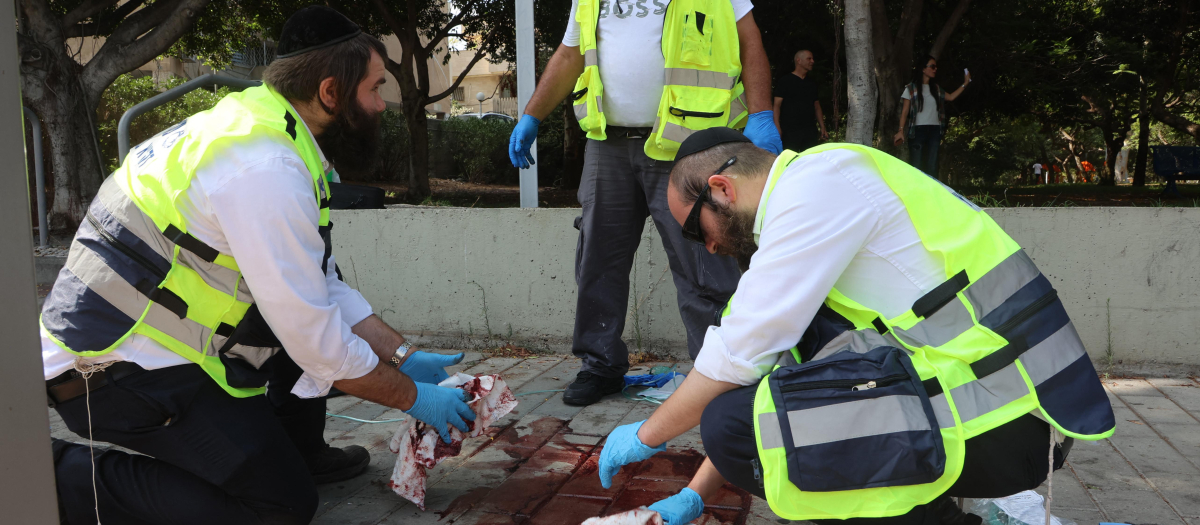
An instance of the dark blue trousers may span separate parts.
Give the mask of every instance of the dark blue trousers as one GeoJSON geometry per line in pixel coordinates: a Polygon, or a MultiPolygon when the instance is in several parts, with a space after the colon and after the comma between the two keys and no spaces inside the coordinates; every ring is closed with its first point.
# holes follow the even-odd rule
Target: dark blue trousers
{"type": "MultiPolygon", "coordinates": [[[[96,441],[124,446],[144,456],[111,449],[95,455],[96,498],[93,494],[92,462],[87,445],[70,445],[56,450],[56,473],[58,492],[70,524],[96,524],[96,500],[102,524],[309,524],[318,506],[317,491],[302,456],[290,434],[302,436],[297,442],[313,447],[321,440],[321,428],[312,426],[316,409],[321,411],[319,425],[323,425],[324,400],[301,400],[301,406],[284,404],[283,412],[264,395],[238,399],[225,392],[196,364],[135,373],[90,393],[92,435],[96,441]]],[[[70,430],[86,438],[88,434],[88,400],[81,396],[55,407],[70,430]]],[[[285,390],[275,397],[283,403],[285,390]]]]}
{"type": "MultiPolygon", "coordinates": [[[[947,505],[954,505],[945,498],[955,497],[982,498],[1002,497],[1035,488],[1046,479],[1048,470],[1049,424],[1031,415],[1026,415],[968,440],[963,470],[957,482],[941,497],[926,505],[918,506],[905,515],[881,518],[858,518],[847,520],[814,520],[820,524],[859,525],[933,525],[947,522],[947,505]]],[[[722,394],[709,404],[702,416],[701,431],[704,447],[709,459],[727,481],[765,500],[765,491],[755,478],[751,461],[757,458],[753,421],[753,402],[757,386],[748,386],[722,394]]],[[[1055,450],[1055,469],[1060,468],[1070,450],[1070,438],[1055,450]]]]}
{"type": "Polygon", "coordinates": [[[911,138],[909,142],[910,164],[936,180],[938,174],[937,167],[938,156],[941,139],[941,126],[915,126],[914,132],[916,136],[911,138]]]}

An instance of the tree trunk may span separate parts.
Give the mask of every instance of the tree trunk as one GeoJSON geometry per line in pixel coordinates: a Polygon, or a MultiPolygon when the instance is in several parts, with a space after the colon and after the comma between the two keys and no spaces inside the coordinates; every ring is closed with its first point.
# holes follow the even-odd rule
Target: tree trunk
{"type": "Polygon", "coordinates": [[[574,114],[573,105],[569,103],[563,104],[564,118],[564,150],[562,183],[563,189],[577,189],[580,185],[584,161],[584,151],[585,145],[584,134],[574,114]]]}
{"type": "Polygon", "coordinates": [[[422,97],[416,96],[403,97],[402,107],[410,137],[409,155],[411,167],[406,200],[411,203],[420,203],[432,195],[429,182],[429,145],[427,120],[422,97]]]}
{"type": "Polygon", "coordinates": [[[38,115],[49,143],[47,166],[49,173],[48,180],[54,191],[49,195],[48,217],[51,231],[71,230],[78,225],[103,180],[102,170],[99,164],[92,125],[96,118],[95,110],[99,96],[85,93],[79,81],[80,66],[67,54],[65,46],[43,45],[23,35],[18,35],[22,63],[21,74],[23,101],[38,115]]]}
{"type": "Polygon", "coordinates": [[[845,27],[848,85],[848,120],[846,141],[870,146],[873,139],[877,97],[876,80],[873,71],[874,60],[871,42],[872,23],[870,11],[870,0],[845,0],[845,27]]]}
{"type": "Polygon", "coordinates": [[[1148,91],[1144,82],[1141,88],[1139,104],[1139,120],[1138,147],[1135,168],[1132,185],[1136,187],[1144,187],[1146,182],[1146,165],[1148,158],[1149,149],[1150,121],[1150,115],[1148,111],[1148,91]]]}
{"type": "Polygon", "coordinates": [[[1105,157],[1105,166],[1100,172],[1099,186],[1115,186],[1116,161],[1117,157],[1124,145],[1124,140],[1127,133],[1122,133],[1119,129],[1116,133],[1104,135],[1106,148],[1105,157]]]}

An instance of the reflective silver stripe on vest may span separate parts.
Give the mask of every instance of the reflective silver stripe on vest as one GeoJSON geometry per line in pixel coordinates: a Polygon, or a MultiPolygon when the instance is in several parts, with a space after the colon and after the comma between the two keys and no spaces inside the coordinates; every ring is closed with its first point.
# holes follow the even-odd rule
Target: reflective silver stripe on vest
{"type": "Polygon", "coordinates": [[[1086,351],[1072,323],[1069,322],[1060,329],[1033,347],[1024,352],[1019,358],[1033,384],[1038,386],[1086,355],[1086,351]]]}
{"type": "Polygon", "coordinates": [[[732,89],[735,85],[738,77],[719,72],[680,68],[664,68],[664,84],[669,85],[676,85],[680,86],[714,88],[728,90],[732,89]]]}
{"type": "Polygon", "coordinates": [[[582,54],[584,55],[585,67],[598,66],[598,52],[596,48],[591,49],[587,50],[582,54]]]}
{"type": "Polygon", "coordinates": [[[1015,362],[994,373],[985,377],[951,389],[950,394],[956,406],[960,420],[965,423],[999,408],[1028,394],[1029,390],[1015,362]]]}
{"type": "Polygon", "coordinates": [[[152,302],[127,282],[111,268],[96,254],[81,243],[73,243],[70,252],[68,269],[89,289],[130,318],[135,320],[141,317],[148,303],[150,307],[142,322],[187,345],[196,351],[209,355],[216,355],[215,349],[205,347],[211,330],[188,318],[181,319],[167,308],[152,302]]]}
{"type": "MultiPolygon", "coordinates": [[[[283,349],[279,347],[252,347],[239,344],[234,344],[224,355],[228,357],[241,359],[247,362],[257,369],[262,367],[265,362],[281,350],[283,349]]],[[[214,336],[214,347],[221,348],[215,342],[214,336]]]]}
{"type": "Polygon", "coordinates": [[[907,354],[912,355],[911,351],[904,347],[890,332],[886,334],[880,334],[872,328],[858,330],[847,330],[832,339],[813,356],[812,361],[823,359],[839,353],[848,351],[861,354],[866,353],[878,347],[889,346],[904,350],[907,354]]]}
{"type": "Polygon", "coordinates": [[[918,396],[889,396],[871,399],[865,399],[788,412],[788,421],[795,447],[804,447],[853,439],[901,432],[930,430],[929,421],[918,396]]]}
{"type": "MultiPolygon", "coordinates": [[[[166,261],[172,261],[175,243],[163,235],[150,217],[145,214],[121,188],[114,177],[110,177],[102,185],[98,193],[97,198],[108,213],[114,217],[125,229],[136,236],[166,261]]],[[[237,271],[204,260],[189,250],[180,249],[179,262],[199,274],[207,285],[228,295],[233,296],[244,302],[252,302],[252,295],[237,271]]]]}
{"type": "Polygon", "coordinates": [[[1024,251],[1019,249],[983,276],[970,285],[963,292],[974,307],[976,318],[981,319],[990,313],[1017,292],[1037,277],[1040,273],[1036,266],[1024,251]]]}
{"type": "Polygon", "coordinates": [[[965,305],[960,297],[956,296],[930,316],[917,323],[907,330],[895,326],[893,332],[902,340],[913,346],[923,346],[938,347],[942,346],[973,327],[975,323],[965,305]]]}
{"type": "Polygon", "coordinates": [[[740,117],[743,112],[747,111],[744,99],[744,94],[731,100],[729,114],[729,119],[728,124],[731,125],[740,117]]]}
{"type": "Polygon", "coordinates": [[[172,260],[175,244],[164,236],[153,221],[129,198],[116,181],[116,177],[109,177],[101,186],[96,197],[107,212],[127,230],[143,241],[161,257],[168,262],[172,260]]]}
{"type": "Polygon", "coordinates": [[[582,101],[573,105],[573,109],[575,116],[578,121],[583,121],[588,115],[587,103],[586,99],[582,99],[582,101]]]}
{"type": "Polygon", "coordinates": [[[670,122],[666,122],[661,133],[662,138],[680,143],[684,142],[694,131],[693,130],[670,122]]]}
{"type": "Polygon", "coordinates": [[[929,398],[940,429],[953,428],[955,425],[954,417],[949,405],[949,401],[944,393],[929,398]]]}
{"type": "Polygon", "coordinates": [[[784,446],[784,440],[781,431],[777,414],[773,412],[758,414],[759,432],[759,440],[763,449],[767,449],[780,448],[784,446]]]}
{"type": "Polygon", "coordinates": [[[605,111],[603,110],[602,97],[598,95],[594,97],[596,103],[597,111],[602,114],[605,111]]]}

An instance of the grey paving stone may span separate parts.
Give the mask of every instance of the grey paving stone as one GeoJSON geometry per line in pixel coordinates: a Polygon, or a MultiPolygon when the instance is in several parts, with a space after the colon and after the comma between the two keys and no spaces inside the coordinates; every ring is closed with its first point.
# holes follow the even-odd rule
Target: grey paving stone
{"type": "MultiPolygon", "coordinates": [[[[1099,509],[1089,495],[1084,487],[1069,468],[1064,468],[1055,472],[1053,476],[1053,498],[1051,503],[1052,509],[1070,509],[1099,513],[1099,509]]],[[[1035,490],[1044,497],[1047,492],[1047,484],[1045,482],[1035,490]]],[[[1057,510],[1051,510],[1054,514],[1062,516],[1057,510]]],[[[1068,462],[1072,459],[1069,455],[1068,462]]]]}
{"type": "Polygon", "coordinates": [[[1166,503],[1105,440],[1096,445],[1076,445],[1071,452],[1071,464],[1076,473],[1111,520],[1128,523],[1181,524],[1180,519],[1166,503]]]}
{"type": "Polygon", "coordinates": [[[344,395],[326,400],[327,412],[332,413],[338,413],[362,401],[360,398],[348,395],[344,395]]]}
{"type": "Polygon", "coordinates": [[[1167,397],[1177,404],[1200,423],[1200,384],[1191,378],[1173,379],[1152,378],[1147,380],[1167,397]]]}
{"type": "Polygon", "coordinates": [[[395,501],[387,502],[376,499],[352,497],[345,501],[340,502],[313,520],[312,524],[363,525],[373,525],[394,511],[400,509],[407,502],[399,498],[395,501]]]}
{"type": "Polygon", "coordinates": [[[481,374],[492,374],[503,373],[512,367],[524,361],[522,358],[502,358],[495,357],[488,358],[473,366],[465,372],[472,375],[481,374]]]}
{"type": "Polygon", "coordinates": [[[1150,383],[1144,379],[1140,378],[1134,379],[1113,379],[1105,380],[1104,384],[1109,391],[1123,397],[1139,396],[1152,397],[1162,397],[1162,394],[1150,383]]]}
{"type": "Polygon", "coordinates": [[[1177,511],[1184,515],[1200,515],[1200,485],[1193,481],[1200,477],[1200,470],[1166,442],[1161,439],[1147,424],[1139,422],[1133,412],[1127,409],[1119,407],[1113,411],[1117,418],[1117,431],[1111,440],[1139,471],[1177,511]]]}
{"type": "Polygon", "coordinates": [[[601,436],[607,436],[625,416],[629,413],[640,403],[622,398],[606,399],[598,403],[585,407],[572,418],[570,426],[573,433],[601,436]]]}

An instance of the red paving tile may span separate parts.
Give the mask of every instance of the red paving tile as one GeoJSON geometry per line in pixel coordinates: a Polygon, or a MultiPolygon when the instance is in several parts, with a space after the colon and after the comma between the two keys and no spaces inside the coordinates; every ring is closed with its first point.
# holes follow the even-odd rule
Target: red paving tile
{"type": "Polygon", "coordinates": [[[564,448],[562,444],[551,440],[550,442],[538,449],[523,467],[538,470],[568,474],[572,474],[581,463],[586,459],[586,455],[571,448],[564,448]]]}
{"type": "Polygon", "coordinates": [[[496,436],[494,445],[508,445],[527,448],[540,448],[564,427],[565,422],[554,417],[545,417],[528,424],[518,424],[511,426],[496,436]]]}
{"type": "Polygon", "coordinates": [[[613,477],[612,489],[604,489],[600,483],[598,473],[598,455],[593,455],[586,460],[576,471],[567,483],[562,488],[558,493],[565,495],[606,498],[614,498],[629,480],[631,476],[629,469],[623,469],[613,477]]]}
{"type": "Polygon", "coordinates": [[[464,521],[464,525],[518,525],[524,523],[525,518],[517,516],[513,516],[504,514],[497,514],[482,512],[463,517],[464,521]]]}
{"type": "Polygon", "coordinates": [[[529,516],[544,502],[554,496],[569,477],[568,474],[541,471],[525,468],[520,468],[499,486],[494,489],[483,500],[477,508],[484,511],[504,514],[529,516]]]}
{"type": "Polygon", "coordinates": [[[657,454],[648,460],[643,462],[640,470],[635,474],[635,478],[662,480],[681,480],[690,481],[701,465],[705,458],[701,453],[693,450],[679,453],[666,452],[657,454]]]}
{"type": "Polygon", "coordinates": [[[589,518],[599,516],[609,504],[607,500],[600,499],[580,498],[559,495],[554,497],[543,506],[529,521],[529,525],[577,525],[589,518]]]}
{"type": "Polygon", "coordinates": [[[749,508],[750,502],[750,495],[745,491],[728,483],[726,483],[717,493],[705,501],[706,508],[715,508],[744,509],[749,508]]]}
{"type": "Polygon", "coordinates": [[[667,481],[639,480],[635,479],[629,482],[614,502],[607,513],[612,514],[622,512],[649,505],[675,495],[688,485],[685,481],[667,481]]]}
{"type": "Polygon", "coordinates": [[[733,525],[746,522],[743,515],[747,511],[739,511],[727,509],[710,509],[706,508],[702,519],[695,522],[702,525],[733,525]]]}

